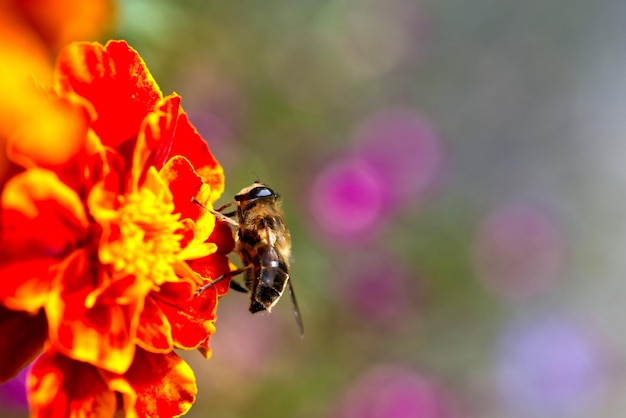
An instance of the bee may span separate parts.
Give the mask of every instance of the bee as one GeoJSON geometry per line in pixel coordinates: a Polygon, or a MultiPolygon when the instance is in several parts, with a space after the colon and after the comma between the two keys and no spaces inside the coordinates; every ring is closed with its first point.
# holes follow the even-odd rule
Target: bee
{"type": "MultiPolygon", "coordinates": [[[[198,295],[208,288],[224,279],[244,273],[244,287],[235,281],[231,281],[231,289],[250,293],[250,312],[271,311],[287,287],[293,311],[301,338],[304,336],[304,327],[290,277],[291,240],[282,209],[280,196],[264,183],[256,181],[251,185],[245,188],[235,195],[234,200],[211,212],[219,219],[236,227],[236,251],[240,257],[243,267],[225,274],[199,288],[196,294],[198,295]],[[232,206],[236,206],[235,210],[229,213],[222,212],[232,206]]],[[[191,199],[197,204],[209,210],[197,200],[191,199]]]]}

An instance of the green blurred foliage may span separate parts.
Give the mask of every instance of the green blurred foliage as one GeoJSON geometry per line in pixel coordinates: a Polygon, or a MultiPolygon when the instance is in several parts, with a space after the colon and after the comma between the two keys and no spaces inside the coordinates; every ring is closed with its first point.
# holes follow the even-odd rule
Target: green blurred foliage
{"type": "MultiPolygon", "coordinates": [[[[305,320],[306,339],[299,341],[287,300],[282,301],[271,316],[249,317],[246,296],[233,293],[221,300],[212,360],[204,362],[196,352],[184,354],[198,376],[200,396],[189,417],[325,417],[358,376],[375,364],[401,364],[437,376],[461,401],[464,416],[505,417],[493,386],[495,339],[511,317],[558,308],[579,315],[602,331],[611,327],[614,312],[603,307],[604,294],[589,282],[591,276],[610,293],[625,290],[605,269],[608,261],[597,245],[624,210],[605,211],[596,199],[611,198],[610,187],[602,185],[614,172],[595,168],[615,142],[599,138],[598,132],[611,139],[619,130],[606,128],[619,119],[605,119],[602,108],[623,103],[602,101],[613,63],[624,64],[612,57],[626,37],[622,28],[624,7],[615,1],[460,1],[361,0],[287,1],[128,0],[121,2],[118,34],[141,53],[165,93],[180,92],[186,110],[204,135],[227,172],[227,189],[224,201],[258,177],[281,192],[294,243],[293,278],[305,320]],[[359,122],[372,113],[396,105],[413,108],[434,122],[445,150],[445,173],[428,199],[396,212],[373,246],[362,248],[328,244],[316,234],[308,203],[312,180],[324,165],[347,152],[359,122]],[[557,212],[567,240],[565,278],[549,295],[516,303],[493,294],[478,281],[471,257],[479,222],[491,209],[508,200],[536,202],[557,212]],[[365,250],[374,260],[380,251],[391,255],[411,271],[421,290],[412,316],[401,329],[373,324],[347,311],[337,285],[365,250]],[[588,223],[605,214],[613,215],[596,229],[588,223]],[[239,347],[247,361],[224,351],[239,347]],[[215,119],[224,125],[215,132],[210,125],[215,119]]],[[[610,397],[604,416],[619,416],[619,405],[610,397]]],[[[621,348],[626,337],[615,337],[611,343],[621,348]]]]}

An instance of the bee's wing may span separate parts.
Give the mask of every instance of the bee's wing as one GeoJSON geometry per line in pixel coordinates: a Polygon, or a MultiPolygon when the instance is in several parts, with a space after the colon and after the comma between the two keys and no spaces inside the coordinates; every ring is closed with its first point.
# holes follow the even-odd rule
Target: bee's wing
{"type": "Polygon", "coordinates": [[[300,310],[297,301],[293,287],[291,279],[288,279],[288,289],[291,302],[292,308],[297,325],[301,340],[304,337],[304,327],[302,318],[300,310]]]}

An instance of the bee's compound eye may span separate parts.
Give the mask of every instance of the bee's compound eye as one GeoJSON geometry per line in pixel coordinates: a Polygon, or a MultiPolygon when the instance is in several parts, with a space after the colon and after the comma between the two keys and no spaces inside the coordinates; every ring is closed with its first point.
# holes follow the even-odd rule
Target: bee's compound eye
{"type": "Polygon", "coordinates": [[[266,187],[259,187],[250,191],[250,198],[254,198],[269,197],[274,195],[274,192],[270,189],[266,187]]]}
{"type": "Polygon", "coordinates": [[[235,196],[235,201],[247,201],[261,198],[272,197],[276,196],[275,192],[271,189],[265,186],[259,186],[253,188],[244,194],[239,194],[235,196]]]}

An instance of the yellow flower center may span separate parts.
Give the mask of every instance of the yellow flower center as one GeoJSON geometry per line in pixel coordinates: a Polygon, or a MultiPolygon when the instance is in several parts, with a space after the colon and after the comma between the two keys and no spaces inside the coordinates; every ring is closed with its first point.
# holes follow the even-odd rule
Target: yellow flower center
{"type": "Polygon", "coordinates": [[[117,220],[120,231],[120,240],[110,244],[110,250],[114,260],[112,265],[114,272],[138,277],[148,281],[157,286],[166,281],[176,281],[174,266],[181,248],[180,242],[183,237],[175,231],[180,230],[179,214],[173,214],[174,206],[173,202],[157,197],[148,187],[141,187],[139,191],[122,197],[117,220]]]}

